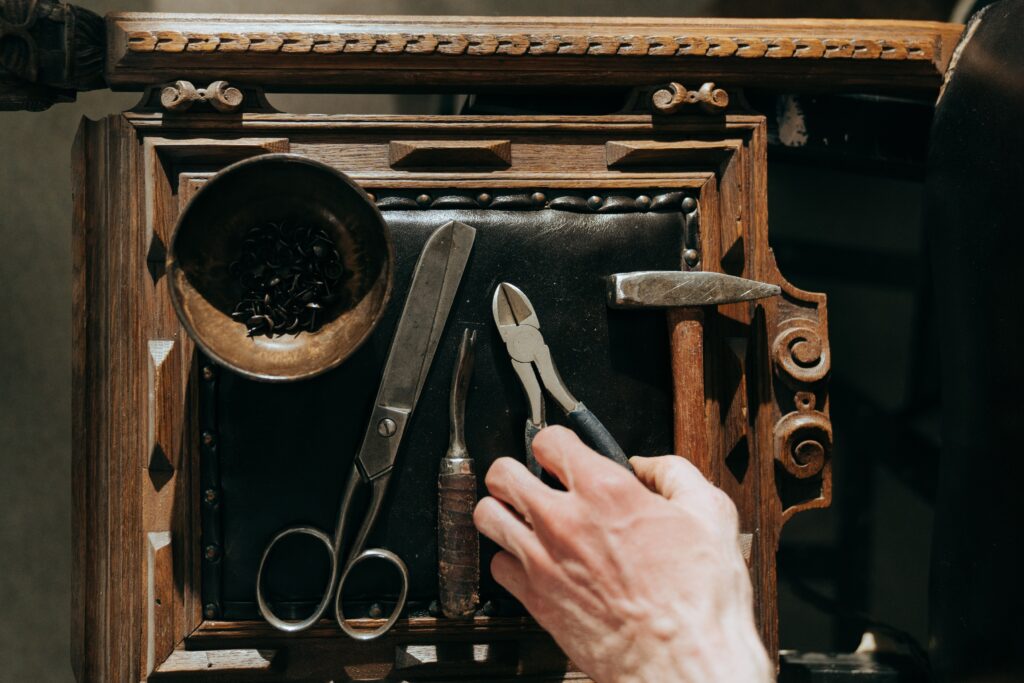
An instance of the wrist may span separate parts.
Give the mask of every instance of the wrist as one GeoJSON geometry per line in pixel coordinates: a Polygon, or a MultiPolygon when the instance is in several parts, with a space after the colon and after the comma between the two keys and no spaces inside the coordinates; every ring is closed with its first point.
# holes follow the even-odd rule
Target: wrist
{"type": "MultiPolygon", "coordinates": [[[[649,638],[636,641],[650,643],[649,651],[643,654],[641,667],[619,679],[614,683],[640,683],[654,680],[665,683],[767,683],[774,680],[774,670],[751,618],[744,621],[725,620],[722,624],[711,627],[678,631],[672,638],[649,638]]],[[[656,622],[651,628],[656,633],[660,630],[656,622]]]]}

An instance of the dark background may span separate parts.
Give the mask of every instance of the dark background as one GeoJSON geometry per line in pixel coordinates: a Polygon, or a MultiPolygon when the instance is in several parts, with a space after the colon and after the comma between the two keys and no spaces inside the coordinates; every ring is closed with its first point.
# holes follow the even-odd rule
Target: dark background
{"type": "MultiPolygon", "coordinates": [[[[927,588],[934,480],[938,444],[933,357],[921,229],[923,169],[912,161],[902,164],[853,163],[776,147],[769,155],[769,203],[771,235],[783,273],[798,287],[827,293],[833,358],[832,411],[836,442],[834,457],[835,500],[831,509],[800,514],[784,529],[780,562],[780,615],[782,648],[845,652],[855,648],[868,621],[882,622],[924,644],[927,633],[927,588]]],[[[0,383],[0,656],[2,681],[70,681],[69,651],[70,549],[71,143],[81,116],[95,118],[133,106],[137,95],[99,92],[42,113],[0,113],[0,383]]],[[[890,17],[963,21],[974,3],[949,0],[874,0],[806,3],[760,0],[670,2],[663,0],[404,1],[390,0],[367,5],[350,1],[98,0],[81,3],[94,11],[162,11],[417,14],[890,17]]],[[[437,96],[275,96],[271,101],[284,112],[432,113],[452,104],[437,96]]],[[[900,126],[884,110],[867,107],[863,119],[881,132],[900,126]]],[[[928,127],[927,117],[911,116],[919,135],[928,127]]],[[[766,104],[777,114],[780,102],[766,96],[766,104]]]]}

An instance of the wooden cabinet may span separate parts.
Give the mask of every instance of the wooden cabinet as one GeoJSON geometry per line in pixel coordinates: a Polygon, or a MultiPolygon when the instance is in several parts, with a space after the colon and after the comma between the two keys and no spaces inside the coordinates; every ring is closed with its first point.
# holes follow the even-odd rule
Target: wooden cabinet
{"type": "MultiPolygon", "coordinates": [[[[482,89],[611,85],[637,88],[631,111],[612,115],[293,116],[254,107],[254,90],[241,89],[242,104],[219,111],[195,95],[196,106],[168,112],[156,105],[158,90],[139,111],[82,122],[74,152],[74,665],[79,681],[198,680],[581,680],[551,639],[526,617],[497,607],[465,623],[431,616],[428,591],[390,635],[368,644],[346,639],[332,622],[298,635],[282,635],[245,611],[246,559],[231,554],[242,543],[266,543],[260,532],[223,521],[241,496],[224,494],[223,477],[238,491],[258,472],[220,467],[230,445],[221,441],[227,413],[217,411],[226,371],[203,358],[178,322],[169,299],[164,261],[178,214],[207,179],[233,161],[273,152],[299,153],[344,171],[372,195],[394,231],[409,222],[455,217],[485,223],[488,237],[500,234],[503,221],[545,226],[556,251],[575,237],[569,225],[598,226],[621,236],[650,223],[667,242],[657,253],[676,267],[717,271],[781,285],[781,297],[699,310],[651,311],[616,353],[637,355],[637,335],[665,360],[651,392],[661,391],[665,409],[610,418],[611,426],[649,422],[653,440],[643,442],[636,427],[622,438],[626,449],[684,453],[735,501],[754,588],[757,622],[770,653],[778,650],[775,557],[781,527],[792,515],[830,502],[829,346],[825,297],[790,286],[775,266],[767,235],[765,118],[745,108],[739,87],[754,83],[934,89],[949,57],[958,28],[936,24],[801,22],[581,22],[512,19],[431,21],[330,18],[115,15],[108,18],[108,83],[127,89],[185,77],[204,85],[215,79],[281,89],[482,89]],[[661,106],[647,107],[656,86],[685,77],[694,89],[711,77],[733,98],[729,107],[665,102],[686,89],[662,87],[661,106]]],[[[403,482],[434,494],[437,453],[426,453],[421,480],[403,482]]],[[[563,310],[545,316],[566,320],[563,341],[572,333],[572,291],[563,310]]],[[[599,395],[587,404],[606,415],[617,411],[612,399],[599,395]]],[[[537,241],[523,240],[519,260],[530,260],[537,241]]],[[[566,351],[558,365],[583,376],[566,351]]],[[[413,433],[404,451],[427,448],[413,433]]],[[[643,260],[627,239],[621,253],[643,260]]],[[[434,543],[429,522],[419,541],[434,543]]],[[[234,392],[257,391],[232,381],[234,392]]],[[[486,328],[488,319],[460,321],[486,328]]]]}

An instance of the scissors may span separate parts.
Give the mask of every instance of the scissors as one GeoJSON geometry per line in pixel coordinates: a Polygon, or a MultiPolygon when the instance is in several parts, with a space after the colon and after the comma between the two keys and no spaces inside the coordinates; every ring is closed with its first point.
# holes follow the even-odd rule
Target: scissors
{"type": "Polygon", "coordinates": [[[357,640],[371,640],[384,634],[394,625],[405,605],[409,583],[408,571],[403,561],[391,551],[380,548],[365,549],[366,541],[379,514],[406,424],[415,406],[429,370],[475,238],[475,228],[453,221],[439,228],[428,238],[416,265],[411,286],[391,346],[368,426],[344,487],[337,523],[332,535],[311,526],[293,526],[277,532],[263,552],[256,579],[257,602],[260,613],[275,628],[288,632],[303,631],[319,621],[333,600],[335,618],[343,632],[357,640]],[[278,543],[293,536],[313,537],[326,548],[330,559],[330,577],[316,610],[309,616],[300,620],[283,619],[274,613],[264,592],[262,578],[267,560],[278,543]],[[353,568],[368,559],[382,560],[397,569],[401,580],[400,594],[393,610],[381,626],[371,629],[354,629],[346,623],[342,602],[343,587],[353,568]],[[362,484],[370,487],[369,502],[361,524],[349,548],[346,560],[342,563],[345,531],[349,526],[355,493],[362,484]]]}
{"type": "Polygon", "coordinates": [[[592,412],[572,395],[561,378],[553,362],[550,350],[541,334],[539,320],[530,301],[518,287],[503,281],[496,289],[492,302],[492,313],[500,335],[504,341],[515,371],[523,387],[529,406],[529,415],[526,422],[525,435],[528,468],[539,477],[542,469],[533,454],[532,443],[537,433],[546,426],[545,407],[542,389],[546,389],[566,415],[574,429],[591,448],[632,472],[628,460],[619,444],[592,412]]]}

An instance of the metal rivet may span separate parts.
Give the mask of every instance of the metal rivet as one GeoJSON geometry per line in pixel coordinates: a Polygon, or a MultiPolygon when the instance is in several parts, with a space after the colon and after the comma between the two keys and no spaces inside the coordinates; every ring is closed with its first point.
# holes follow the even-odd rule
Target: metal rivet
{"type": "Polygon", "coordinates": [[[207,381],[210,381],[214,379],[215,375],[213,368],[210,366],[204,366],[202,369],[202,378],[207,381]]]}
{"type": "Polygon", "coordinates": [[[202,441],[203,445],[208,446],[212,446],[215,442],[215,438],[212,433],[208,431],[204,431],[202,434],[202,441]]]}
{"type": "Polygon", "coordinates": [[[367,613],[370,618],[378,619],[382,617],[384,612],[380,604],[374,602],[369,608],[367,613]]]}
{"type": "Polygon", "coordinates": [[[535,204],[542,205],[546,202],[546,195],[542,192],[536,192],[531,195],[531,199],[535,204]]]}
{"type": "Polygon", "coordinates": [[[587,203],[591,208],[596,208],[600,207],[603,202],[602,197],[595,195],[588,198],[587,203]]]}
{"type": "Polygon", "coordinates": [[[437,617],[441,616],[441,611],[439,603],[437,600],[432,600],[428,607],[428,612],[430,616],[437,617]]]}
{"type": "Polygon", "coordinates": [[[430,195],[426,194],[420,194],[416,199],[417,203],[422,206],[426,206],[431,203],[431,199],[430,195]]]}
{"type": "Polygon", "coordinates": [[[214,561],[220,558],[220,550],[218,546],[214,544],[208,544],[204,549],[204,558],[210,561],[214,561]]]}
{"type": "Polygon", "coordinates": [[[688,213],[693,211],[697,208],[697,204],[696,200],[692,197],[685,197],[682,201],[681,205],[682,211],[688,213]]]}
{"type": "Polygon", "coordinates": [[[484,192],[477,195],[477,202],[481,205],[485,206],[491,203],[492,198],[489,193],[484,192]]]}
{"type": "Polygon", "coordinates": [[[691,267],[696,265],[700,261],[700,256],[698,251],[694,249],[686,249],[683,253],[683,259],[685,264],[691,267]]]}
{"type": "Polygon", "coordinates": [[[635,202],[638,207],[642,209],[647,209],[651,204],[651,198],[645,195],[641,195],[636,198],[635,202]]]}
{"type": "Polygon", "coordinates": [[[212,603],[209,603],[204,606],[204,617],[208,619],[212,619],[216,618],[218,614],[218,610],[216,605],[212,603]]]}
{"type": "Polygon", "coordinates": [[[393,419],[389,418],[384,418],[378,423],[377,430],[378,434],[383,437],[391,437],[397,432],[397,425],[393,419]]]}
{"type": "Polygon", "coordinates": [[[209,488],[204,491],[204,501],[208,504],[215,504],[218,499],[218,494],[217,489],[209,488]]]}

